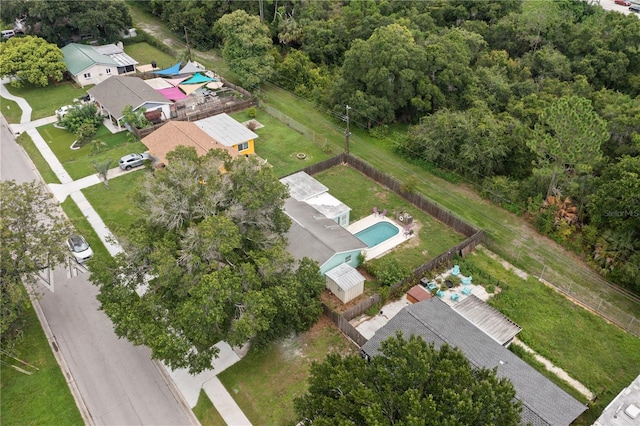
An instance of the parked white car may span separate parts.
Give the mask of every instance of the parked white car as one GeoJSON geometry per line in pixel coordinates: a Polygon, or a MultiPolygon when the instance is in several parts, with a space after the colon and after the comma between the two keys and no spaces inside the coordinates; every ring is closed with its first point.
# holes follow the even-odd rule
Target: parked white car
{"type": "Polygon", "coordinates": [[[92,257],[94,253],[85,239],[81,235],[77,234],[72,234],[67,240],[67,244],[72,254],[78,263],[82,263],[88,260],[92,257]]]}
{"type": "Polygon", "coordinates": [[[76,107],[75,105],[66,105],[57,109],[55,112],[56,115],[60,120],[64,118],[67,113],[72,109],[76,107]]]}

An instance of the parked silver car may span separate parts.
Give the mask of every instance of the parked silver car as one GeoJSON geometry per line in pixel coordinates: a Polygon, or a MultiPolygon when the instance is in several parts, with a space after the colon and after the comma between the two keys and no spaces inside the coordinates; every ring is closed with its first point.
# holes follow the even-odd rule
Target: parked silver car
{"type": "Polygon", "coordinates": [[[149,153],[133,153],[123,156],[119,161],[119,165],[122,170],[130,170],[131,168],[138,167],[144,164],[144,160],[149,160],[149,153]]]}

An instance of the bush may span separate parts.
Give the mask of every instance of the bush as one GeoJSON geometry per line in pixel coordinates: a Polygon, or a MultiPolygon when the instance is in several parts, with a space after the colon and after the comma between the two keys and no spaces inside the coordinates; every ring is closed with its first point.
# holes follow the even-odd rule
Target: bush
{"type": "Polygon", "coordinates": [[[63,126],[69,131],[73,133],[77,133],[79,128],[84,124],[92,125],[94,128],[98,128],[102,121],[102,117],[98,113],[97,107],[93,104],[85,104],[76,107],[69,110],[64,117],[60,120],[60,124],[63,126]]]}
{"type": "Polygon", "coordinates": [[[410,271],[407,267],[402,265],[398,260],[385,257],[380,259],[374,259],[364,264],[365,269],[367,272],[375,277],[381,286],[390,286],[404,279],[409,275],[410,271]]]}
{"type": "Polygon", "coordinates": [[[257,110],[256,107],[251,107],[246,110],[248,117],[252,119],[256,118],[257,114],[257,110]]]}

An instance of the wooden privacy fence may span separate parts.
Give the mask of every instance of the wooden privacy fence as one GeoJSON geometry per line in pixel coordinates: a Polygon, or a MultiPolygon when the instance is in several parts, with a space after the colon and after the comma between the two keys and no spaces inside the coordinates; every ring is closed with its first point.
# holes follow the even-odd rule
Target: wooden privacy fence
{"type": "Polygon", "coordinates": [[[339,314],[323,303],[322,305],[324,314],[331,319],[338,328],[354,342],[359,346],[357,347],[362,347],[368,340],[353,326],[349,322],[344,316],[339,314]]]}
{"type": "MultiPolygon", "coordinates": [[[[414,270],[411,275],[391,286],[389,290],[390,294],[407,289],[415,284],[430,271],[444,264],[451,262],[456,255],[464,256],[471,252],[484,239],[484,232],[472,226],[435,203],[418,194],[404,190],[400,182],[386,175],[362,160],[345,153],[343,153],[324,161],[309,166],[301,170],[311,175],[313,175],[340,164],[347,164],[373,180],[385,186],[399,195],[421,210],[467,237],[464,241],[452,247],[414,270]]],[[[360,347],[367,341],[348,321],[363,314],[373,306],[383,301],[380,294],[375,294],[344,312],[339,314],[323,303],[324,314],[329,317],[339,329],[360,347]]]]}

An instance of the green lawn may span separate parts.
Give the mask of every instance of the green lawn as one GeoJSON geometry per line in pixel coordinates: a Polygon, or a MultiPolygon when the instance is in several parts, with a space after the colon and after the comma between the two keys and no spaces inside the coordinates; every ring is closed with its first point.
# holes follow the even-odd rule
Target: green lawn
{"type": "Polygon", "coordinates": [[[94,138],[103,141],[106,145],[98,152],[94,152],[90,143],[79,149],[70,149],[76,138],[74,134],[64,129],[58,128],[53,124],[38,127],[38,130],[71,177],[75,180],[97,173],[92,162],[100,163],[109,159],[113,160],[110,168],[117,167],[119,158],[130,153],[143,152],[148,149],[140,142],[130,142],[128,132],[120,132],[112,135],[104,125],[100,126],[94,138]]]}
{"type": "Polygon", "coordinates": [[[92,86],[87,86],[83,88],[79,88],[67,82],[56,84],[50,84],[45,87],[38,87],[28,84],[20,88],[16,88],[9,85],[5,85],[11,94],[24,98],[32,108],[31,121],[50,116],[55,115],[55,110],[61,106],[73,103],[73,100],[79,98],[87,93],[87,90],[92,86]]]}
{"type": "Polygon", "coordinates": [[[84,425],[83,421],[63,375],[55,358],[33,308],[29,307],[25,312],[27,324],[24,330],[23,341],[13,349],[2,348],[16,358],[38,368],[38,371],[23,365],[3,353],[0,357],[2,364],[0,368],[0,386],[2,394],[0,401],[1,424],[5,426],[40,425],[84,425]],[[14,365],[34,373],[30,375],[24,374],[9,366],[14,365]]]}
{"type": "Polygon", "coordinates": [[[337,166],[313,176],[329,188],[329,192],[352,209],[350,213],[350,221],[354,222],[371,214],[373,207],[377,207],[379,211],[387,210],[388,216],[393,217],[400,211],[409,212],[414,218],[415,222],[413,229],[416,234],[413,238],[387,255],[398,259],[402,264],[414,269],[447,250],[465,239],[463,235],[459,234],[427,214],[417,209],[395,193],[371,180],[352,168],[344,166],[337,166]]]}
{"type": "Polygon", "coordinates": [[[50,167],[38,149],[29,135],[25,132],[17,137],[17,141],[25,150],[38,171],[46,183],[60,183],[59,179],[50,167]]]}
{"type": "MultiPolygon", "coordinates": [[[[331,157],[336,154],[324,152],[321,147],[263,111],[259,110],[255,119],[265,126],[254,131],[259,137],[255,140],[256,154],[265,159],[272,165],[276,176],[285,176],[303,168],[331,157]],[[299,153],[306,153],[306,158],[302,160],[295,157],[299,153]]],[[[241,123],[250,119],[245,111],[230,115],[241,123]]]]}
{"type": "Polygon", "coordinates": [[[306,392],[309,368],[312,361],[322,361],[329,352],[338,352],[343,354],[352,353],[356,350],[327,318],[323,318],[309,332],[296,338],[290,338],[261,349],[252,349],[242,360],[223,372],[218,376],[253,425],[272,425],[295,424],[295,414],[293,408],[293,398],[306,392]]]}
{"type": "Polygon", "coordinates": [[[145,42],[126,45],[124,48],[125,53],[138,61],[140,65],[150,64],[154,60],[159,68],[163,69],[174,65],[178,61],[175,56],[170,55],[145,42]]]}
{"type": "Polygon", "coordinates": [[[9,124],[18,124],[21,120],[22,110],[16,102],[4,98],[0,98],[0,111],[4,116],[9,124]]]}
{"type": "Polygon", "coordinates": [[[227,424],[219,413],[215,408],[203,389],[201,388],[197,404],[192,410],[200,422],[202,426],[226,426],[227,424]]]}
{"type": "Polygon", "coordinates": [[[581,417],[579,424],[590,425],[609,402],[638,375],[640,363],[640,340],[570,301],[560,294],[541,283],[535,277],[524,280],[506,270],[495,260],[482,251],[476,251],[473,255],[467,258],[480,268],[506,283],[506,288],[499,294],[490,300],[490,304],[498,309],[524,329],[518,336],[521,340],[541,355],[550,360],[599,396],[596,406],[581,417]]]}
{"type": "Polygon", "coordinates": [[[144,168],[139,168],[138,170],[109,180],[109,188],[102,184],[95,185],[82,190],[83,194],[98,213],[109,229],[116,235],[119,229],[134,223],[137,219],[141,218],[141,213],[137,206],[135,193],[140,187],[140,183],[147,172],[144,168]]]}

